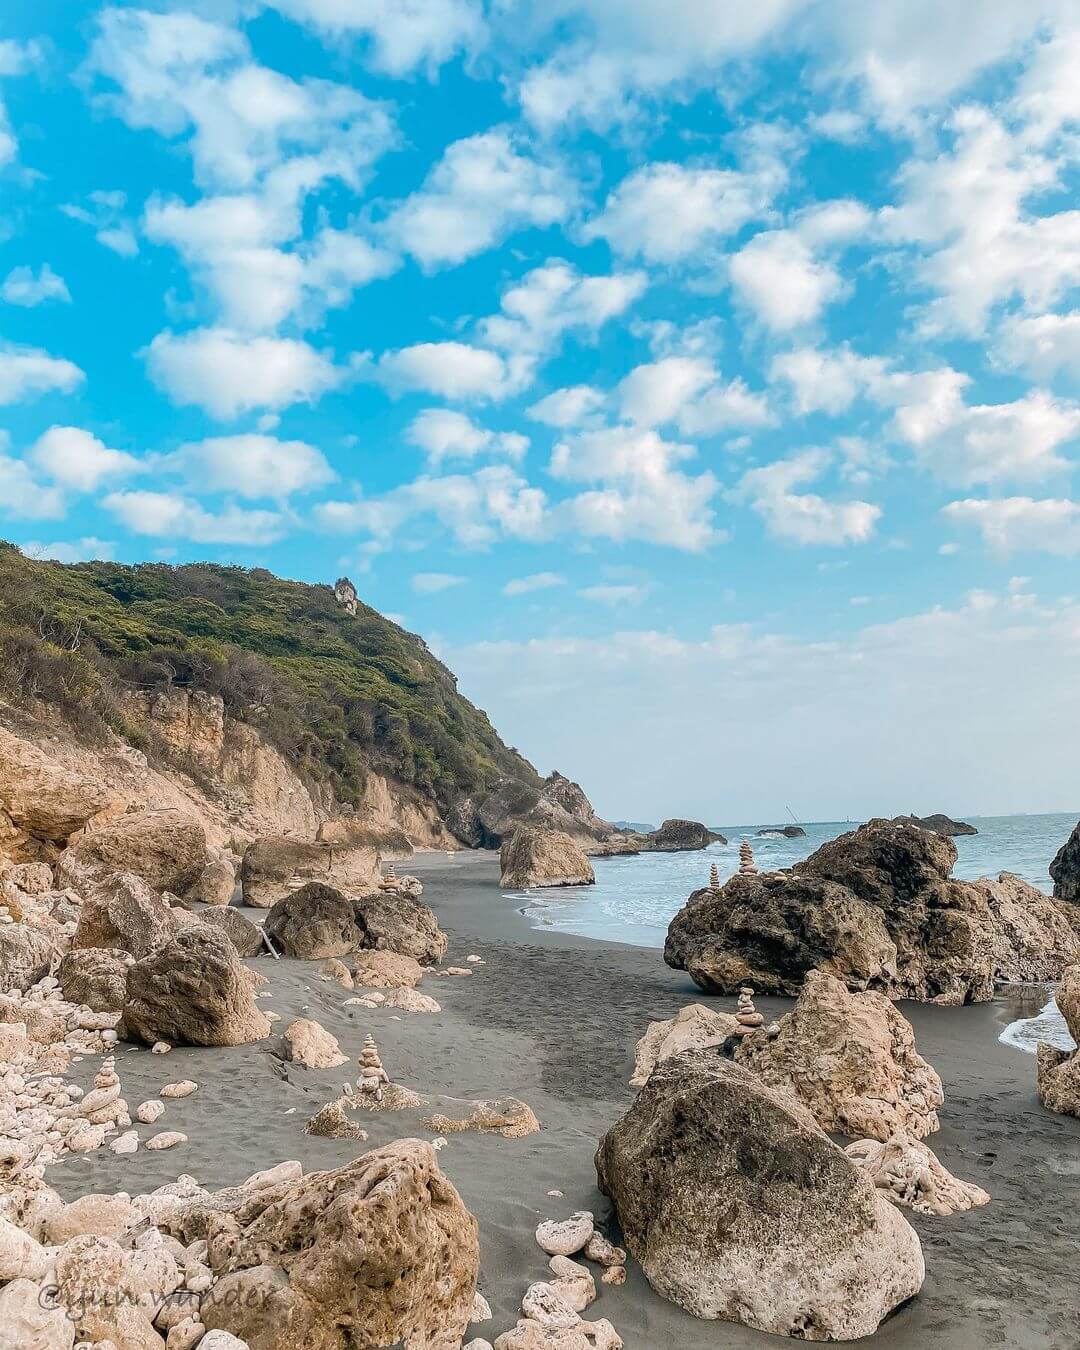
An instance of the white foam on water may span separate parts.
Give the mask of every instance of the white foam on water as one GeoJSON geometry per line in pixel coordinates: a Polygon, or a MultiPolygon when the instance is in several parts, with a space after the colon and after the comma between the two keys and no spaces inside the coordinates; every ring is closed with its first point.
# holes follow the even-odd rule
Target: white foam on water
{"type": "Polygon", "coordinates": [[[1058,1049],[1069,1051],[1077,1048],[1069,1032],[1063,1016],[1052,997],[1035,1017],[1017,1020],[1009,1024],[999,1036],[999,1041],[1029,1054],[1036,1054],[1038,1043],[1046,1043],[1058,1049]]]}

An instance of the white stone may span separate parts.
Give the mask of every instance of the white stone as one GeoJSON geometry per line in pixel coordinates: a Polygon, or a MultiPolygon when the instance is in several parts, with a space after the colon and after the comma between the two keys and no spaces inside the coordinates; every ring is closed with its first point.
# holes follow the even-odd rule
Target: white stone
{"type": "Polygon", "coordinates": [[[551,1282],[536,1282],[529,1287],[522,1300],[521,1311],[524,1316],[538,1322],[542,1327],[552,1330],[567,1329],[576,1325],[580,1320],[578,1313],[563,1297],[559,1290],[551,1282]]]}
{"type": "Polygon", "coordinates": [[[538,1244],[544,1252],[550,1256],[558,1255],[572,1256],[581,1251],[594,1233],[594,1215],[590,1212],[581,1211],[562,1221],[550,1220],[542,1222],[536,1229],[535,1237],[538,1244]]]}
{"type": "Polygon", "coordinates": [[[187,1142],[187,1135],[176,1131],[163,1131],[146,1141],[145,1147],[150,1150],[165,1150],[187,1142]]]}
{"type": "Polygon", "coordinates": [[[183,1099],[197,1091],[198,1084],[190,1080],[182,1080],[177,1082],[167,1084],[162,1087],[159,1096],[170,1099],[183,1099]]]}
{"type": "Polygon", "coordinates": [[[156,1099],[150,1099],[140,1104],[136,1110],[136,1118],[139,1122],[147,1124],[155,1123],[164,1113],[166,1109],[164,1103],[156,1099]]]}

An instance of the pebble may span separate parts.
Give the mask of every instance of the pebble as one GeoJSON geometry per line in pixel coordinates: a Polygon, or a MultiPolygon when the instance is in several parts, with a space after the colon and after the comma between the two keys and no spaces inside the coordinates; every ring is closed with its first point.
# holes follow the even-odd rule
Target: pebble
{"type": "Polygon", "coordinates": [[[581,1211],[562,1221],[550,1220],[542,1222],[537,1228],[535,1234],[536,1241],[543,1251],[550,1256],[558,1255],[569,1256],[575,1255],[585,1247],[594,1233],[594,1217],[591,1212],[581,1211]]]}
{"type": "Polygon", "coordinates": [[[145,1147],[150,1150],[158,1151],[168,1149],[180,1144],[187,1142],[187,1136],[177,1131],[164,1131],[154,1136],[146,1142],[145,1147]]]}
{"type": "Polygon", "coordinates": [[[142,1123],[149,1124],[155,1123],[164,1113],[166,1109],[164,1103],[156,1099],[152,1099],[142,1103],[137,1107],[135,1115],[137,1120],[142,1123]]]}
{"type": "Polygon", "coordinates": [[[172,1047],[168,1042],[160,1041],[154,1044],[151,1049],[151,1053],[161,1055],[169,1053],[172,1047]]]}
{"type": "Polygon", "coordinates": [[[139,1138],[136,1130],[131,1130],[124,1133],[110,1143],[110,1149],[115,1154],[128,1154],[136,1152],[139,1146],[139,1138]]]}
{"type": "Polygon", "coordinates": [[[160,1097],[172,1099],[183,1099],[193,1094],[197,1089],[198,1085],[190,1080],[182,1080],[177,1082],[165,1084],[160,1091],[160,1097]]]}

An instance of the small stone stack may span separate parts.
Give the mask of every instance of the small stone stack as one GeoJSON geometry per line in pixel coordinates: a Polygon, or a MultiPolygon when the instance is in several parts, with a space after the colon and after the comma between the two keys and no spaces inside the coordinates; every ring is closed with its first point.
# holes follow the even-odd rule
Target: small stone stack
{"type": "Polygon", "coordinates": [[[373,1036],[369,1033],[365,1039],[360,1059],[360,1073],[356,1083],[360,1092],[374,1095],[377,1100],[381,1099],[384,1087],[389,1084],[389,1078],[382,1064],[373,1036]]]}
{"type": "Polygon", "coordinates": [[[709,890],[713,896],[719,895],[721,887],[717,864],[713,863],[710,870],[709,890]]]}
{"type": "Polygon", "coordinates": [[[399,882],[393,862],[392,861],[387,864],[387,869],[380,883],[381,889],[388,890],[394,890],[398,888],[399,882]]]}
{"type": "Polygon", "coordinates": [[[753,989],[748,986],[744,986],[739,989],[736,1017],[738,1025],[737,1035],[744,1037],[750,1035],[764,1023],[764,1017],[756,1009],[753,1002],[753,989]]]}
{"type": "Polygon", "coordinates": [[[739,866],[740,874],[747,875],[756,874],[757,870],[754,860],[752,849],[749,841],[744,839],[740,845],[739,854],[740,861],[739,866]]]}
{"type": "Polygon", "coordinates": [[[103,1062],[95,1077],[92,1090],[85,1095],[74,1109],[74,1113],[79,1115],[92,1125],[112,1126],[117,1125],[126,1128],[131,1122],[127,1104],[121,1097],[121,1084],[115,1069],[115,1058],[109,1055],[103,1062]]]}

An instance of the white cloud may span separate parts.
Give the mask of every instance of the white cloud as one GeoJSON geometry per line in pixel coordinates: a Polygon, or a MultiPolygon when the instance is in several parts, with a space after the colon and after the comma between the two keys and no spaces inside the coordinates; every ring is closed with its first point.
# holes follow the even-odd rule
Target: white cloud
{"type": "Polygon", "coordinates": [[[1029,148],[986,109],[970,106],[962,108],[952,118],[953,144],[949,151],[908,161],[900,175],[902,194],[899,206],[882,209],[879,220],[887,237],[920,250],[910,264],[918,281],[935,295],[923,317],[926,332],[982,335],[995,307],[1014,299],[1027,311],[1042,312],[1055,303],[1080,273],[1080,210],[1038,215],[1026,208],[1027,201],[1059,184],[1060,163],[1029,148]]]}
{"type": "Polygon", "coordinates": [[[87,199],[89,206],[72,203],[62,205],[60,209],[63,214],[92,228],[98,241],[105,247],[123,257],[132,257],[138,253],[138,243],[133,222],[125,215],[126,195],[123,191],[98,190],[90,193],[87,199]]]}
{"type": "Polygon", "coordinates": [[[511,391],[510,377],[504,361],[497,353],[457,341],[435,343],[422,343],[383,354],[377,364],[377,378],[393,393],[420,391],[453,400],[496,401],[511,391]]]}
{"type": "Polygon", "coordinates": [[[949,522],[977,529],[986,547],[1003,554],[1020,551],[1041,552],[1068,557],[1080,555],[1080,505],[1068,499],[1050,499],[1036,500],[1029,497],[1012,497],[996,500],[968,499],[952,502],[941,512],[949,522]]]}
{"type": "Polygon", "coordinates": [[[529,227],[546,227],[565,221],[576,199],[576,189],[564,165],[535,158],[520,147],[508,129],[497,129],[450,143],[420,190],[401,203],[384,222],[384,233],[393,246],[411,254],[426,270],[457,263],[491,248],[514,231],[529,227]]]}
{"type": "Polygon", "coordinates": [[[68,564],[99,560],[111,560],[115,552],[115,544],[111,541],[102,540],[95,537],[84,537],[79,539],[50,542],[30,541],[20,545],[20,550],[25,556],[42,560],[51,560],[68,564]]]}
{"type": "Polygon", "coordinates": [[[470,459],[482,454],[504,455],[513,460],[519,459],[528,451],[529,441],[527,437],[513,432],[497,433],[479,426],[464,414],[450,409],[428,409],[421,412],[412,422],[406,433],[407,438],[411,443],[424,451],[430,463],[436,465],[446,458],[470,459]]]}
{"type": "Polygon", "coordinates": [[[738,298],[774,331],[784,332],[812,323],[820,316],[826,305],[840,296],[844,290],[843,278],[831,262],[818,258],[800,235],[790,230],[760,232],[730,258],[730,276],[738,298]]]}
{"type": "Polygon", "coordinates": [[[71,298],[67,284],[46,262],[35,276],[32,267],[22,266],[12,269],[0,286],[0,299],[9,304],[25,307],[34,307],[51,300],[70,302],[71,298]]]}
{"type": "Polygon", "coordinates": [[[776,356],[769,367],[769,381],[784,381],[791,386],[796,410],[799,414],[821,411],[836,415],[845,412],[869,388],[875,387],[885,376],[888,365],[880,358],[859,356],[845,346],[832,351],[804,347],[776,356]]]}
{"type": "Polygon", "coordinates": [[[1080,380],[1080,309],[1061,314],[1050,313],[1027,317],[1013,316],[1001,325],[995,350],[995,358],[1006,367],[1021,369],[1035,378],[1049,380],[1058,374],[1073,376],[1080,380]]]}
{"type": "Polygon", "coordinates": [[[509,597],[531,594],[544,590],[560,587],[566,584],[566,578],[559,573],[548,571],[510,580],[503,587],[503,594],[509,597]]]}
{"type": "Polygon", "coordinates": [[[66,359],[53,357],[41,349],[0,342],[0,406],[14,404],[47,392],[70,393],[84,381],[85,376],[78,366],[66,359]]]}
{"type": "Polygon", "coordinates": [[[219,513],[210,512],[198,503],[179,494],[151,491],[128,491],[109,494],[103,501],[103,506],[133,533],[152,537],[181,538],[200,543],[215,544],[270,545],[285,535],[285,518],[277,512],[262,510],[248,510],[229,504],[219,513]]]}
{"type": "Polygon", "coordinates": [[[273,7],[297,21],[307,23],[334,36],[363,35],[372,40],[371,65],[392,76],[407,76],[422,66],[432,73],[459,52],[471,50],[482,44],[485,34],[482,11],[478,0],[267,0],[273,7]]]}
{"type": "Polygon", "coordinates": [[[586,424],[603,406],[606,398],[602,392],[588,385],[577,385],[556,390],[527,409],[527,415],[534,420],[550,426],[566,429],[586,424]]]}
{"type": "Polygon", "coordinates": [[[321,452],[313,446],[299,440],[283,441],[267,435],[250,433],[208,439],[183,445],[174,453],[162,459],[162,467],[182,473],[190,489],[199,493],[227,492],[248,499],[268,498],[283,501],[293,494],[313,491],[335,481],[337,476],[321,452]]]}
{"type": "Polygon", "coordinates": [[[28,465],[3,453],[3,441],[0,441],[0,516],[17,519],[59,519],[65,515],[65,501],[62,493],[58,488],[45,486],[36,481],[28,465]]]}
{"type": "Polygon", "coordinates": [[[48,429],[29,450],[28,459],[41,471],[63,486],[85,493],[94,491],[109,479],[123,477],[139,472],[142,467],[137,459],[129,454],[106,446],[100,439],[80,428],[56,425],[48,429]]]}
{"type": "Polygon", "coordinates": [[[256,408],[282,409],[298,402],[313,402],[340,383],[344,374],[326,357],[301,340],[267,337],[250,337],[226,329],[201,329],[177,336],[168,331],[156,335],[145,354],[151,378],[178,405],[198,405],[220,420],[231,420],[256,408]]]}
{"type": "Polygon", "coordinates": [[[110,7],[102,12],[88,61],[89,70],[115,85],[116,91],[101,95],[99,102],[133,128],[153,130],[170,139],[186,138],[199,184],[215,190],[248,189],[263,175],[291,159],[308,179],[331,176],[356,185],[360,173],[391,145],[395,136],[387,111],[349,86],[312,78],[298,82],[254,62],[247,39],[239,30],[184,12],[159,13],[110,7]]]}
{"type": "Polygon", "coordinates": [[[774,420],[765,399],[749,390],[740,379],[723,385],[713,363],[704,357],[670,356],[635,368],[618,386],[616,394],[622,418],[641,426],[658,426],[673,421],[683,435],[706,436],[734,428],[770,425],[774,420]]]}
{"type": "Polygon", "coordinates": [[[604,584],[583,588],[577,592],[580,597],[591,602],[614,606],[620,606],[641,601],[647,594],[647,587],[632,584],[604,584]]]}
{"type": "Polygon", "coordinates": [[[864,542],[870,538],[882,513],[879,507],[863,501],[830,501],[816,494],[796,490],[820,477],[830,463],[830,456],[822,450],[808,450],[800,454],[747,472],[740,481],[736,496],[748,502],[753,510],[763,518],[770,533],[778,538],[806,545],[836,546],[864,542]]]}
{"type": "Polygon", "coordinates": [[[365,532],[380,540],[389,540],[400,528],[417,519],[432,517],[460,544],[467,547],[485,548],[501,538],[540,539],[547,525],[547,500],[543,491],[533,486],[507,465],[491,465],[468,474],[421,477],[376,498],[323,502],[314,508],[314,519],[320,528],[342,533],[365,532]]]}
{"type": "Polygon", "coordinates": [[[1019,81],[1013,103],[1016,114],[1026,123],[1025,137],[1037,143],[1045,143],[1067,125],[1080,123],[1080,89],[1075,74],[1080,65],[1080,25],[1070,29],[1063,29],[1039,44],[1019,81]]]}
{"type": "MultiPolygon", "coordinates": [[[[23,42],[13,39],[0,39],[0,78],[23,75],[39,64],[43,58],[43,47],[36,41],[23,42]]],[[[0,167],[12,162],[18,154],[18,142],[9,122],[5,104],[0,99],[0,167]]]]}
{"type": "Polygon", "coordinates": [[[436,572],[416,573],[412,578],[411,587],[415,593],[423,595],[438,594],[463,584],[467,579],[462,576],[453,574],[436,572]]]}
{"type": "Polygon", "coordinates": [[[585,239],[605,238],[621,255],[640,256],[651,263],[672,263],[693,258],[706,248],[736,233],[747,223],[764,215],[786,176],[779,163],[769,162],[754,172],[723,169],[695,168],[673,163],[655,163],[633,172],[610,194],[601,214],[585,225],[585,239]]]}

